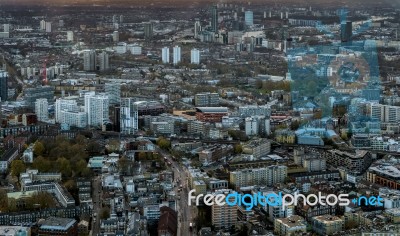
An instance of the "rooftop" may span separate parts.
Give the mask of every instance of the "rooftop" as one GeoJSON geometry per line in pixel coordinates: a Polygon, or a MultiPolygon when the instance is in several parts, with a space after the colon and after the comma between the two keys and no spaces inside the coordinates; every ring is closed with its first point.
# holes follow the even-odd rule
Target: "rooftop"
{"type": "Polygon", "coordinates": [[[76,220],[74,219],[64,218],[54,217],[50,217],[44,221],[40,227],[40,230],[58,230],[63,231],[67,230],[73,226],[76,222],[76,220]]]}

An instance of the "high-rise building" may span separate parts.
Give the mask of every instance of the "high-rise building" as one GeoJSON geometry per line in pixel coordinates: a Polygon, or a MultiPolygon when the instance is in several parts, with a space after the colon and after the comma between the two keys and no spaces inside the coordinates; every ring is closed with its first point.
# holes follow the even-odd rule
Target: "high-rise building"
{"type": "Polygon", "coordinates": [[[350,21],[344,21],[346,22],[341,22],[341,41],[344,42],[349,42],[351,40],[352,34],[352,22],[350,21]]]}
{"type": "Polygon", "coordinates": [[[163,48],[162,49],[162,62],[166,64],[168,64],[170,61],[169,51],[170,51],[169,47],[165,47],[163,48]]]}
{"type": "Polygon", "coordinates": [[[145,39],[151,39],[153,36],[153,24],[150,22],[148,22],[144,24],[144,35],[145,39]]]}
{"type": "Polygon", "coordinates": [[[41,20],[40,23],[40,28],[41,30],[45,30],[46,28],[46,21],[45,20],[41,20]]]}
{"type": "Polygon", "coordinates": [[[35,103],[35,112],[37,116],[38,121],[42,121],[43,122],[48,120],[48,102],[46,98],[40,98],[42,99],[37,99],[35,103]]]}
{"type": "Polygon", "coordinates": [[[60,98],[61,99],[57,99],[55,103],[55,121],[58,123],[65,123],[63,119],[63,115],[62,112],[69,112],[76,113],[80,111],[78,104],[77,106],[77,101],[72,99],[68,99],[60,98]]]}
{"type": "Polygon", "coordinates": [[[94,50],[88,50],[84,52],[84,62],[83,69],[86,71],[94,71],[96,68],[96,54],[94,50]]]}
{"type": "Polygon", "coordinates": [[[109,121],[109,99],[107,95],[102,94],[100,95],[86,95],[85,98],[85,110],[87,111],[88,117],[88,125],[91,126],[101,126],[105,123],[109,121]]]}
{"type": "Polygon", "coordinates": [[[114,24],[118,23],[117,19],[117,15],[113,15],[112,22],[113,20],[113,24],[114,24]]]}
{"type": "Polygon", "coordinates": [[[0,95],[1,101],[6,101],[8,97],[8,73],[6,71],[2,70],[0,70],[0,95]]]}
{"type": "MultiPolygon", "coordinates": [[[[233,206],[230,206],[227,204],[220,206],[217,204],[213,204],[211,207],[212,217],[211,221],[213,226],[218,229],[225,227],[226,229],[231,227],[232,226],[236,225],[236,224],[238,220],[238,209],[237,205],[233,206]]],[[[220,189],[215,191],[215,194],[224,194],[226,197],[229,193],[233,193],[233,191],[229,189],[220,189]]]]}
{"type": "Polygon", "coordinates": [[[114,31],[113,34],[113,41],[115,42],[119,42],[119,32],[118,31],[114,31]]]}
{"type": "Polygon", "coordinates": [[[212,6],[210,11],[211,15],[211,31],[217,33],[218,31],[218,8],[215,4],[214,6],[212,6]]]}
{"type": "Polygon", "coordinates": [[[181,48],[178,46],[174,46],[173,49],[173,64],[175,65],[181,62],[181,48]]]}
{"type": "Polygon", "coordinates": [[[135,102],[135,98],[122,98],[121,100],[120,113],[120,132],[123,134],[134,134],[137,129],[138,131],[138,106],[135,102]]]}
{"type": "Polygon", "coordinates": [[[67,41],[73,41],[74,39],[74,35],[73,31],[67,31],[67,41]]]}
{"type": "Polygon", "coordinates": [[[45,31],[49,33],[52,32],[52,23],[50,22],[46,22],[45,25],[45,31]]]}
{"type": "Polygon", "coordinates": [[[194,30],[194,38],[197,39],[199,38],[199,34],[202,29],[201,28],[201,23],[199,19],[197,18],[195,19],[194,30]]]}
{"type": "Polygon", "coordinates": [[[105,92],[109,99],[109,104],[112,105],[116,105],[120,103],[121,99],[121,84],[119,83],[106,83],[105,86],[105,92]]]}
{"type": "Polygon", "coordinates": [[[246,11],[245,14],[245,25],[248,26],[252,26],[253,24],[253,12],[251,11],[246,11]]]}
{"type": "Polygon", "coordinates": [[[200,64],[200,51],[197,49],[195,48],[191,50],[191,63],[194,64],[200,64]]]}
{"type": "Polygon", "coordinates": [[[107,53],[105,52],[101,52],[98,56],[99,69],[100,71],[104,71],[109,70],[109,57],[107,53]]]}
{"type": "Polygon", "coordinates": [[[124,16],[122,15],[121,14],[119,18],[121,19],[119,19],[120,23],[121,24],[122,24],[124,20],[124,16]]]}
{"type": "Polygon", "coordinates": [[[385,105],[376,103],[370,103],[368,107],[370,117],[375,121],[385,122],[396,123],[400,121],[400,107],[396,106],[385,105]]]}
{"type": "Polygon", "coordinates": [[[3,24],[3,32],[9,32],[10,30],[10,25],[8,24],[3,24]]]}
{"type": "Polygon", "coordinates": [[[53,102],[54,96],[54,87],[50,86],[36,86],[36,87],[24,89],[24,100],[27,106],[33,109],[35,108],[35,103],[37,99],[41,98],[45,98],[48,100],[49,104],[53,102]]]}

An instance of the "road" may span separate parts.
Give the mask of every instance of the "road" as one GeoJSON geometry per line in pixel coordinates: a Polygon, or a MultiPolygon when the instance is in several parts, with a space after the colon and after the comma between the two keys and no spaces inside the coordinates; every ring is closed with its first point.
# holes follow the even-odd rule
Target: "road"
{"type": "Polygon", "coordinates": [[[178,231],[177,235],[197,235],[194,229],[191,233],[189,227],[190,223],[194,223],[194,220],[197,214],[197,209],[194,205],[190,206],[188,204],[188,196],[189,188],[187,179],[188,175],[187,168],[182,166],[174,160],[170,154],[162,149],[158,149],[162,156],[166,157],[167,161],[171,162],[171,168],[174,172],[174,180],[180,180],[179,184],[176,184],[175,189],[177,193],[177,198],[179,195],[181,200],[177,199],[178,225],[178,231]],[[178,194],[178,189],[182,184],[182,190],[178,194]]]}
{"type": "Polygon", "coordinates": [[[94,215],[96,212],[97,216],[93,218],[92,225],[92,236],[97,236],[100,232],[100,222],[99,218],[101,207],[101,191],[102,193],[101,186],[101,176],[96,176],[93,180],[92,188],[93,190],[92,196],[93,204],[93,217],[94,215]]]}

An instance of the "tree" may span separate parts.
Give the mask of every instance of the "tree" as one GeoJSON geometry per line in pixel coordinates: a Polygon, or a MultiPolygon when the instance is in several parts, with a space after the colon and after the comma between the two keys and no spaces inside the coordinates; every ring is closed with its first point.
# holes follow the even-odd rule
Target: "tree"
{"type": "Polygon", "coordinates": [[[13,162],[12,160],[11,167],[11,174],[19,179],[20,174],[26,171],[26,167],[24,162],[21,160],[14,160],[13,162]]]}
{"type": "Polygon", "coordinates": [[[139,152],[138,157],[139,160],[142,161],[146,160],[147,159],[147,155],[146,152],[139,152]]]}
{"type": "Polygon", "coordinates": [[[42,142],[38,141],[36,142],[35,143],[33,149],[34,154],[37,156],[42,156],[45,150],[45,148],[42,142]]]}
{"type": "Polygon", "coordinates": [[[162,137],[161,137],[157,139],[157,144],[160,148],[165,149],[166,149],[170,148],[171,144],[170,141],[162,137]]]}
{"type": "Polygon", "coordinates": [[[39,172],[47,172],[51,171],[52,167],[52,165],[50,161],[46,159],[42,156],[38,156],[40,157],[35,158],[33,162],[32,167],[39,170],[39,172]]]}
{"type": "Polygon", "coordinates": [[[234,147],[234,152],[235,154],[239,154],[242,153],[243,150],[242,145],[238,144],[237,143],[234,147]]]}
{"type": "Polygon", "coordinates": [[[71,177],[72,173],[72,171],[70,163],[66,158],[62,157],[60,158],[58,158],[56,162],[57,166],[57,170],[64,176],[62,177],[71,177]]]}
{"type": "Polygon", "coordinates": [[[103,207],[100,212],[100,219],[108,219],[110,216],[110,209],[107,207],[103,207]]]}

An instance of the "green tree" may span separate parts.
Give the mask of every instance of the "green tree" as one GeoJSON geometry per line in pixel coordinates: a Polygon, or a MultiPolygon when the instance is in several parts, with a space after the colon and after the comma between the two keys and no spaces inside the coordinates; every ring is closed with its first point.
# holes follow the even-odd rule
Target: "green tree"
{"type": "Polygon", "coordinates": [[[139,152],[138,157],[139,160],[142,161],[146,160],[147,159],[147,155],[146,152],[139,152]]]}
{"type": "Polygon", "coordinates": [[[243,150],[242,145],[238,144],[237,143],[234,147],[234,152],[235,154],[239,154],[242,153],[243,150]]]}
{"type": "Polygon", "coordinates": [[[7,192],[5,190],[1,189],[0,192],[0,212],[7,212],[8,210],[8,201],[7,192]]]}
{"type": "Polygon", "coordinates": [[[44,154],[45,148],[42,142],[38,141],[36,142],[35,143],[33,149],[33,151],[36,156],[42,156],[44,154]]]}
{"type": "Polygon", "coordinates": [[[57,169],[63,176],[64,177],[71,177],[72,173],[72,171],[70,163],[66,158],[62,157],[60,158],[58,158],[56,162],[57,169]]]}
{"type": "Polygon", "coordinates": [[[100,212],[99,217],[100,215],[100,219],[108,219],[110,216],[110,209],[107,207],[103,207],[100,212]]]}
{"type": "Polygon", "coordinates": [[[40,157],[35,158],[32,164],[32,167],[39,170],[39,172],[48,172],[52,170],[52,165],[51,161],[48,160],[42,156],[38,156],[40,157]]]}
{"type": "Polygon", "coordinates": [[[157,139],[157,142],[156,142],[159,147],[163,149],[166,149],[170,148],[171,144],[169,140],[168,140],[163,137],[161,137],[157,139]]]}
{"type": "Polygon", "coordinates": [[[25,163],[21,160],[15,160],[11,162],[11,174],[19,179],[20,174],[26,171],[26,167],[25,163]]]}

